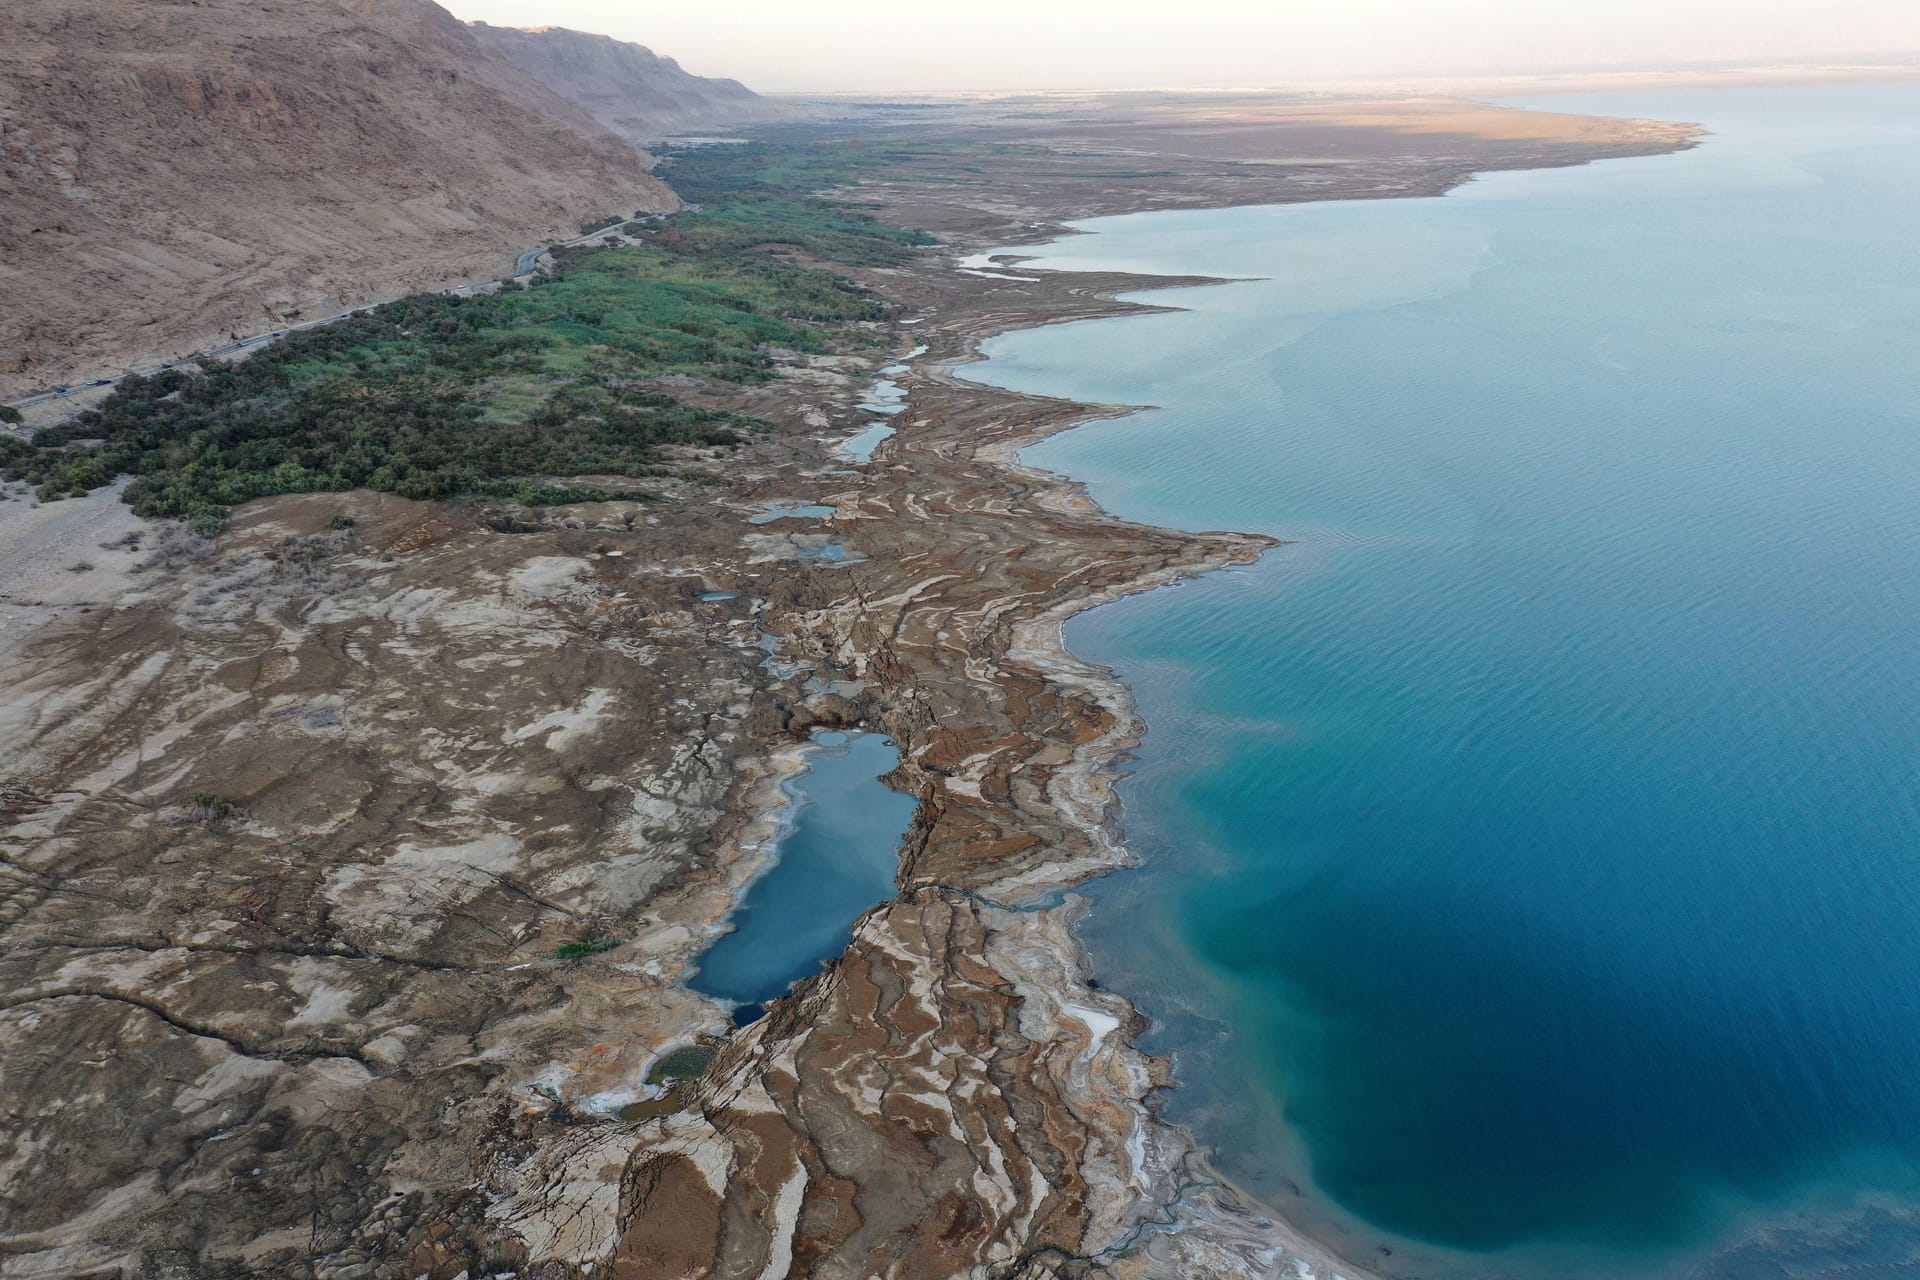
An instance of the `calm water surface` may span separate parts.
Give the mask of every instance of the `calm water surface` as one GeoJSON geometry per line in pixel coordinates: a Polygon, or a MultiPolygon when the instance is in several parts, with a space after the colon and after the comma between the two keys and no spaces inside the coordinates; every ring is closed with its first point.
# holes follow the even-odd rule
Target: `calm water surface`
{"type": "Polygon", "coordinates": [[[1685,155],[1487,177],[1447,197],[1109,218],[1042,252],[1044,265],[1213,273],[1262,281],[1151,295],[1192,311],[1035,330],[996,341],[975,376],[1017,388],[1162,407],[1054,438],[1028,459],[1087,480],[1099,501],[1127,517],[1188,527],[1262,530],[1293,541],[1258,565],[1095,611],[1070,628],[1070,643],[1128,678],[1152,727],[1123,796],[1143,869],[1101,881],[1087,938],[1104,979],[1141,1000],[1182,1078],[1170,1110],[1218,1148],[1223,1168],[1359,1261],[1405,1275],[1510,1276],[1920,1276],[1920,542],[1920,85],[1554,100],[1552,108],[1704,121],[1717,136],[1685,155]]]}
{"type": "Polygon", "coordinates": [[[846,949],[854,922],[870,908],[894,895],[900,840],[914,813],[915,798],[888,788],[878,779],[898,765],[898,753],[890,740],[877,733],[819,733],[807,756],[807,768],[785,787],[793,806],[768,870],[748,888],[725,933],[702,956],[690,985],[700,991],[750,1007],[776,997],[846,949]]]}

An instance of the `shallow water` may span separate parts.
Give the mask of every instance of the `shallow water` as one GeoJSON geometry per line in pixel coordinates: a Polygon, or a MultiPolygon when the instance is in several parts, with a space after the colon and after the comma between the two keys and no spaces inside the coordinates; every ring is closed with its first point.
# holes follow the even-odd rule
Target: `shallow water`
{"type": "Polygon", "coordinates": [[[761,525],[787,519],[818,520],[831,516],[836,510],[833,506],[793,501],[771,501],[763,504],[763,510],[747,518],[750,524],[761,525]]]}
{"type": "Polygon", "coordinates": [[[1294,541],[1257,565],[1094,611],[1069,628],[1072,647],[1127,677],[1152,728],[1122,796],[1143,869],[1101,881],[1086,936],[1103,979],[1140,1000],[1180,1065],[1170,1111],[1219,1148],[1222,1167],[1356,1259],[1399,1274],[1497,1276],[1920,1274],[1920,776],[1920,240],[1920,86],[1557,98],[1548,107],[1705,121],[1717,137],[1687,154],[1486,177],[1448,197],[1098,219],[1030,264],[1266,278],[1150,296],[1193,311],[1048,328],[997,339],[971,376],[1049,394],[1165,407],[1054,437],[1026,458],[1082,479],[1118,514],[1187,527],[1262,530],[1294,541]]]}
{"type": "Polygon", "coordinates": [[[839,453],[852,460],[863,463],[870,460],[874,451],[880,443],[895,433],[895,429],[890,423],[880,422],[871,425],[843,442],[838,448],[839,453]]]}
{"type": "Polygon", "coordinates": [[[900,839],[912,817],[914,798],[887,788],[878,778],[898,765],[898,753],[888,739],[876,733],[822,733],[816,734],[805,772],[789,781],[785,789],[793,808],[771,855],[775,862],[747,891],[729,922],[730,930],[702,955],[689,985],[704,993],[750,1006],[771,1000],[845,950],[856,918],[893,894],[900,839]]]}
{"type": "MultiPolygon", "coordinates": [[[[857,406],[862,410],[891,416],[901,413],[905,407],[905,388],[890,378],[881,378],[875,382],[867,398],[857,406]]],[[[895,371],[903,371],[903,367],[896,367],[895,371]]]]}
{"type": "MultiPolygon", "coordinates": [[[[907,372],[909,365],[905,363],[924,353],[926,347],[917,345],[903,356],[903,362],[886,367],[881,372],[883,376],[875,381],[858,408],[890,418],[905,411],[907,394],[905,388],[894,379],[907,372]]],[[[874,422],[839,446],[839,451],[852,460],[863,463],[869,461],[874,450],[881,442],[896,433],[891,421],[874,422]]]]}
{"type": "Polygon", "coordinates": [[[835,542],[824,543],[794,543],[794,553],[803,558],[819,560],[838,565],[849,565],[863,562],[865,558],[856,555],[843,544],[835,542]]]}

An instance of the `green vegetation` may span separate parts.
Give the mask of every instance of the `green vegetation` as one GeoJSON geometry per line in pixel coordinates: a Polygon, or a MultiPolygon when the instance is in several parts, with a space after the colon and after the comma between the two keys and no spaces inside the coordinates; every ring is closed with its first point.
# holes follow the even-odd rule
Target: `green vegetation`
{"type": "Polygon", "coordinates": [[[192,793],[185,808],[186,821],[196,822],[210,829],[218,828],[229,823],[243,822],[247,816],[245,810],[233,802],[210,791],[200,790],[192,793]]]}
{"type": "Polygon", "coordinates": [[[0,474],[34,483],[44,500],[85,493],[124,475],[133,477],[126,500],[143,515],[187,517],[202,529],[217,528],[230,506],[266,495],[368,488],[420,499],[475,495],[528,505],[646,496],[565,483],[580,476],[654,477],[675,472],[661,450],[671,445],[733,446],[763,423],[682,403],[657,381],[666,374],[743,384],[773,377],[776,348],[809,352],[882,341],[873,330],[886,308],[832,267],[897,264],[930,239],[806,194],[845,181],[881,161],[872,149],[802,140],[690,151],[674,158],[671,174],[703,208],[664,219],[637,246],[557,248],[554,271],[529,286],[470,296],[417,295],[338,322],[289,334],[244,361],[123,381],[98,408],[27,440],[0,439],[0,474]]]}
{"type": "Polygon", "coordinates": [[[606,953],[621,945],[620,940],[597,939],[581,939],[562,944],[549,953],[551,959],[566,961],[579,960],[606,953]]]}
{"type": "Polygon", "coordinates": [[[912,147],[834,135],[802,126],[772,130],[763,138],[739,144],[699,146],[661,153],[660,171],[685,199],[700,206],[699,212],[675,216],[659,239],[697,253],[718,253],[754,246],[777,245],[828,262],[852,265],[893,265],[906,259],[914,248],[938,243],[925,232],[889,226],[845,203],[821,199],[815,193],[852,184],[865,177],[882,177],[903,165],[946,155],[939,145],[912,147]]]}
{"type": "Polygon", "coordinates": [[[0,405],[0,424],[17,425],[23,421],[23,416],[18,409],[5,405],[0,405]]]}
{"type": "Polygon", "coordinates": [[[908,142],[897,135],[873,136],[850,133],[831,126],[791,125],[768,128],[751,141],[720,145],[698,145],[656,151],[660,172],[686,201],[717,207],[742,198],[786,198],[821,203],[816,194],[846,187],[866,178],[884,178],[910,166],[919,168],[964,154],[965,145],[949,142],[908,142]]]}

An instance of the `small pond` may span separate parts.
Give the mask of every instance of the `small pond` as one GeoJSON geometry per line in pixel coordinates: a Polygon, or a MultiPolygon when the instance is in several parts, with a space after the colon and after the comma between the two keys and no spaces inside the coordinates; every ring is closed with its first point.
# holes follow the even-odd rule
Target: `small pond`
{"type": "Polygon", "coordinates": [[[899,843],[912,818],[915,798],[889,789],[878,779],[898,764],[898,753],[891,741],[879,733],[820,733],[815,734],[805,770],[788,782],[785,789],[791,803],[785,826],[772,851],[773,865],[749,887],[729,921],[731,928],[703,954],[690,984],[696,990],[741,1005],[736,1021],[752,1020],[763,1002],[776,998],[844,950],[858,916],[895,893],[899,843]]]}
{"type": "Polygon", "coordinates": [[[875,449],[882,441],[894,434],[895,429],[888,422],[876,422],[839,445],[838,452],[850,460],[863,463],[870,460],[875,449]]]}

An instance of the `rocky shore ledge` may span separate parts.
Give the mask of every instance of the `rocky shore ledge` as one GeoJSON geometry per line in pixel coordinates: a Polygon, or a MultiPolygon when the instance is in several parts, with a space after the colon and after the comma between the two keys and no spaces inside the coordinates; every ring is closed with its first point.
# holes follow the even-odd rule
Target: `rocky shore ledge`
{"type": "Polygon", "coordinates": [[[955,377],[985,337],[1014,328],[1144,310],[1117,293],[1200,281],[1100,274],[960,272],[955,256],[1058,234],[1063,218],[1138,208],[1440,193],[1479,169],[1559,164],[1684,147],[1692,132],[1634,122],[1531,126],[1501,111],[1344,125],[1368,145],[1338,162],[1246,165],[1221,156],[1298,156],[1326,143],[1324,114],[1248,121],[1209,101],[1198,115],[1157,115],[1126,137],[1156,164],[1147,182],[1115,180],[1111,151],[1013,146],[971,187],[901,172],[848,193],[890,220],[933,230],[949,247],[911,266],[859,273],[896,310],[895,355],[918,342],[895,432],[857,469],[833,452],[871,417],[857,408],[887,357],[794,357],[766,388],[691,388],[775,428],[729,460],[724,484],[675,486],[664,504],[595,503],[534,520],[361,493],[255,502],[216,544],[141,524],[100,494],[0,521],[0,652],[13,672],[0,713],[6,759],[0,1090],[10,1101],[0,1278],[75,1274],[724,1277],[1359,1276],[1214,1179],[1187,1136],[1154,1115],[1168,1066],[1133,1047],[1140,1015],[1092,979],[1073,934],[1076,884],[1124,862],[1110,780],[1142,729],[1123,685],[1062,648],[1063,621],[1096,604],[1261,555],[1264,538],[1143,528],[1106,516],[1071,482],[1019,464],[1022,445],[1118,409],[1018,396],[955,377]],[[864,916],[846,953],[743,1029],[682,982],[771,838],[780,785],[815,727],[883,727],[902,751],[890,784],[918,798],[894,897],[864,916]],[[666,1091],[647,1079],[667,1051],[693,1042],[715,1051],[703,1073],[666,1091]],[[769,499],[830,504],[826,521],[745,522],[769,499]],[[838,564],[806,554],[829,537],[853,554],[838,564]]]}

